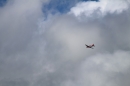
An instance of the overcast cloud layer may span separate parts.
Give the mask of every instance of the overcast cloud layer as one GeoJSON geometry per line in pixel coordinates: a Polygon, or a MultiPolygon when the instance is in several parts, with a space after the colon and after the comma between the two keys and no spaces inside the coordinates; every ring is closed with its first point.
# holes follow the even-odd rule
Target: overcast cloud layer
{"type": "Polygon", "coordinates": [[[58,13],[53,14],[48,10],[44,13],[42,9],[44,9],[44,4],[51,2],[48,0],[11,0],[6,3],[4,7],[0,7],[0,86],[129,86],[130,84],[129,79],[130,81],[130,33],[130,0],[99,0],[98,2],[94,1],[81,2],[77,3],[74,7],[70,8],[70,11],[66,13],[58,13]],[[86,49],[85,44],[90,44],[94,43],[95,45],[94,49],[86,49]],[[46,17],[46,12],[48,14],[46,17]]]}

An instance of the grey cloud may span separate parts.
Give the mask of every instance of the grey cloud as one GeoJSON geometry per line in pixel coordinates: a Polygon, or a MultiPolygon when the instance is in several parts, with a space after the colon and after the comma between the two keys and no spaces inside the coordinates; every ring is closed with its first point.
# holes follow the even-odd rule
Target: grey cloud
{"type": "Polygon", "coordinates": [[[129,15],[129,9],[120,14],[107,14],[106,16],[98,18],[89,18],[84,17],[84,19],[80,20],[72,15],[68,14],[60,15],[61,14],[51,15],[48,16],[47,20],[43,20],[44,15],[41,10],[41,4],[39,0],[38,1],[34,0],[30,6],[30,0],[25,3],[24,1],[19,1],[13,0],[15,1],[8,2],[4,8],[0,9],[0,69],[0,85],[7,86],[41,86],[84,86],[88,85],[91,86],[95,86],[95,85],[99,86],[103,85],[108,86],[128,86],[129,82],[129,66],[130,68],[129,59],[129,51],[130,49],[129,44],[130,40],[128,39],[130,30],[129,29],[130,16],[129,15]],[[96,45],[95,49],[86,49],[84,43],[89,44],[93,43],[96,45]]]}
{"type": "MultiPolygon", "coordinates": [[[[123,12],[124,13],[116,14],[107,14],[106,16],[97,18],[93,18],[86,21],[85,22],[85,17],[84,19],[79,21],[79,20],[74,17],[70,15],[61,16],[55,19],[52,19],[53,23],[52,22],[46,30],[44,30],[44,35],[46,35],[47,46],[44,48],[48,50],[47,53],[52,55],[49,57],[58,57],[58,61],[63,61],[64,66],[66,64],[64,61],[68,61],[68,60],[75,65],[71,67],[76,68],[72,70],[78,71],[79,70],[81,71],[77,73],[71,70],[67,71],[66,70],[62,71],[62,74],[67,74],[65,73],[73,72],[72,77],[64,76],[64,80],[58,82],[62,82],[61,86],[77,86],[79,85],[84,86],[88,85],[93,86],[97,85],[100,86],[104,85],[109,86],[109,85],[114,86],[119,86],[123,85],[128,86],[129,84],[127,75],[130,70],[129,69],[130,66],[129,61],[129,52],[126,51],[130,50],[129,44],[130,40],[128,39],[129,37],[129,15],[129,8],[128,10],[123,12]],[[96,46],[94,50],[89,49],[85,49],[84,43],[89,43],[87,44],[95,43],[96,46]],[[99,65],[93,62],[94,61],[100,59],[100,57],[103,61],[98,63],[101,65],[99,65]],[[110,69],[105,70],[105,67],[108,65],[110,69]],[[84,63],[84,64],[85,65],[80,67],[77,65],[81,65],[81,63],[84,63]],[[90,75],[88,72],[83,73],[81,73],[85,71],[90,71],[90,75]],[[84,68],[84,70],[82,70],[78,69],[82,67],[84,68]],[[121,82],[122,78],[123,78],[127,79],[121,82]],[[123,52],[127,52],[125,55],[122,55],[123,52]],[[92,62],[91,60],[90,62],[89,58],[93,58],[92,62]],[[96,55],[101,53],[101,56],[96,55]],[[122,50],[121,53],[117,51],[122,50]],[[91,68],[87,70],[86,67],[91,68]],[[85,62],[82,60],[86,60],[87,62],[85,62]],[[89,65],[93,65],[91,66],[89,67],[89,65]],[[65,77],[67,77],[67,79],[65,79],[65,77]],[[128,59],[128,62],[124,62],[127,61],[128,59]],[[115,72],[113,71],[118,70],[115,72]],[[106,61],[109,60],[109,62],[106,61]]],[[[60,65],[60,69],[64,67],[60,65]]]]}
{"type": "Polygon", "coordinates": [[[29,83],[27,81],[21,80],[14,80],[16,81],[11,80],[7,81],[9,80],[1,80],[0,83],[1,86],[29,86],[29,83]]]}
{"type": "Polygon", "coordinates": [[[93,51],[96,53],[97,51],[100,52],[114,52],[114,51],[122,49],[123,50],[129,50],[129,42],[130,40],[128,39],[129,35],[129,23],[128,25],[129,20],[128,11],[123,11],[125,12],[118,15],[114,14],[109,14],[106,16],[102,18],[96,18],[91,20],[87,20],[86,23],[84,20],[79,21],[70,16],[67,16],[61,17],[58,19],[53,21],[56,22],[49,26],[46,32],[48,39],[46,40],[50,39],[49,44],[50,42],[51,47],[54,47],[50,50],[62,48],[60,49],[61,53],[58,54],[65,54],[60,57],[65,56],[68,58],[74,58],[78,57],[79,58],[84,57],[89,54],[91,54],[91,50],[87,51],[85,54],[86,50],[84,47],[84,45],[85,43],[90,44],[95,43],[96,47],[93,51]],[[74,55],[72,56],[66,56],[67,55],[74,55]],[[98,51],[99,50],[101,51],[98,51]],[[72,54],[69,54],[70,53],[72,54]]]}
{"type": "MultiPolygon", "coordinates": [[[[8,1],[8,2],[5,6],[0,9],[0,63],[1,61],[0,66],[0,81],[1,79],[0,84],[7,86],[9,85],[13,85],[13,83],[17,83],[15,80],[22,78],[25,80],[25,84],[27,79],[28,80],[27,83],[32,77],[34,72],[36,72],[37,68],[41,65],[35,62],[39,62],[40,64],[39,57],[43,56],[37,51],[41,48],[36,48],[40,45],[36,43],[37,39],[35,40],[34,41],[35,33],[36,29],[37,31],[38,25],[37,23],[39,18],[43,17],[42,8],[41,10],[42,5],[41,0],[33,0],[35,1],[29,0],[31,1],[21,0],[17,1],[15,0],[11,0],[13,1],[8,1]],[[10,80],[5,80],[8,79],[10,80]]],[[[24,86],[24,81],[21,81],[21,80],[17,82],[19,83],[23,83],[24,86]]],[[[43,2],[46,0],[42,0],[43,2]]],[[[18,84],[16,85],[18,86],[18,84]]]]}
{"type": "Polygon", "coordinates": [[[84,83],[83,86],[88,85],[90,85],[95,86],[93,85],[101,86],[105,85],[106,86],[110,86],[108,85],[115,86],[122,86],[122,84],[126,86],[130,85],[129,84],[129,82],[127,82],[128,77],[125,77],[127,75],[128,76],[129,76],[128,72],[130,71],[129,68],[130,64],[129,63],[129,56],[130,52],[118,51],[113,54],[101,54],[93,56],[87,59],[85,63],[83,62],[80,72],[81,74],[79,77],[81,76],[81,78],[78,78],[82,80],[77,80],[81,82],[79,83],[84,83]],[[122,81],[122,77],[123,79],[124,77],[127,79],[123,80],[122,81]],[[123,82],[125,82],[126,80],[127,84],[123,82]]]}

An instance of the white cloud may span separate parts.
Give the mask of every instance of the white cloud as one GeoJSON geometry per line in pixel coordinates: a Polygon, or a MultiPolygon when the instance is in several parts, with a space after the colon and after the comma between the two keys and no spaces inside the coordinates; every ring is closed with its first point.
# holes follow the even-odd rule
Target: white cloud
{"type": "Polygon", "coordinates": [[[98,15],[96,16],[100,16],[103,15],[103,16],[107,14],[108,13],[121,13],[123,11],[128,9],[129,5],[130,4],[126,1],[130,1],[128,0],[113,0],[115,1],[111,0],[99,0],[99,2],[93,1],[83,2],[79,3],[74,7],[72,7],[70,12],[68,13],[73,14],[76,16],[80,16],[83,15],[91,17],[90,16],[94,14],[92,13],[97,13],[98,15]]]}

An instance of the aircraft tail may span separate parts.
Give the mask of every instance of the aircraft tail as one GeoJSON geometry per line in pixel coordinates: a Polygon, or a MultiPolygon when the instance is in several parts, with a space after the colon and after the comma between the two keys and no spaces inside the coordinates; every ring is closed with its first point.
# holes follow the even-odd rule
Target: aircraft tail
{"type": "Polygon", "coordinates": [[[95,45],[93,44],[91,45],[95,47],[95,45]]]}

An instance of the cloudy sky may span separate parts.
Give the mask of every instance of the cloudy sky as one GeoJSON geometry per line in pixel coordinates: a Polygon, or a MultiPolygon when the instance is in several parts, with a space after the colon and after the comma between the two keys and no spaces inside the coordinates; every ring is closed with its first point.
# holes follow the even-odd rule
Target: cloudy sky
{"type": "Polygon", "coordinates": [[[0,86],[129,86],[130,84],[129,79],[130,81],[130,21],[130,0],[0,0],[0,86]],[[87,49],[84,44],[93,44],[94,42],[95,46],[94,49],[87,49]]]}

